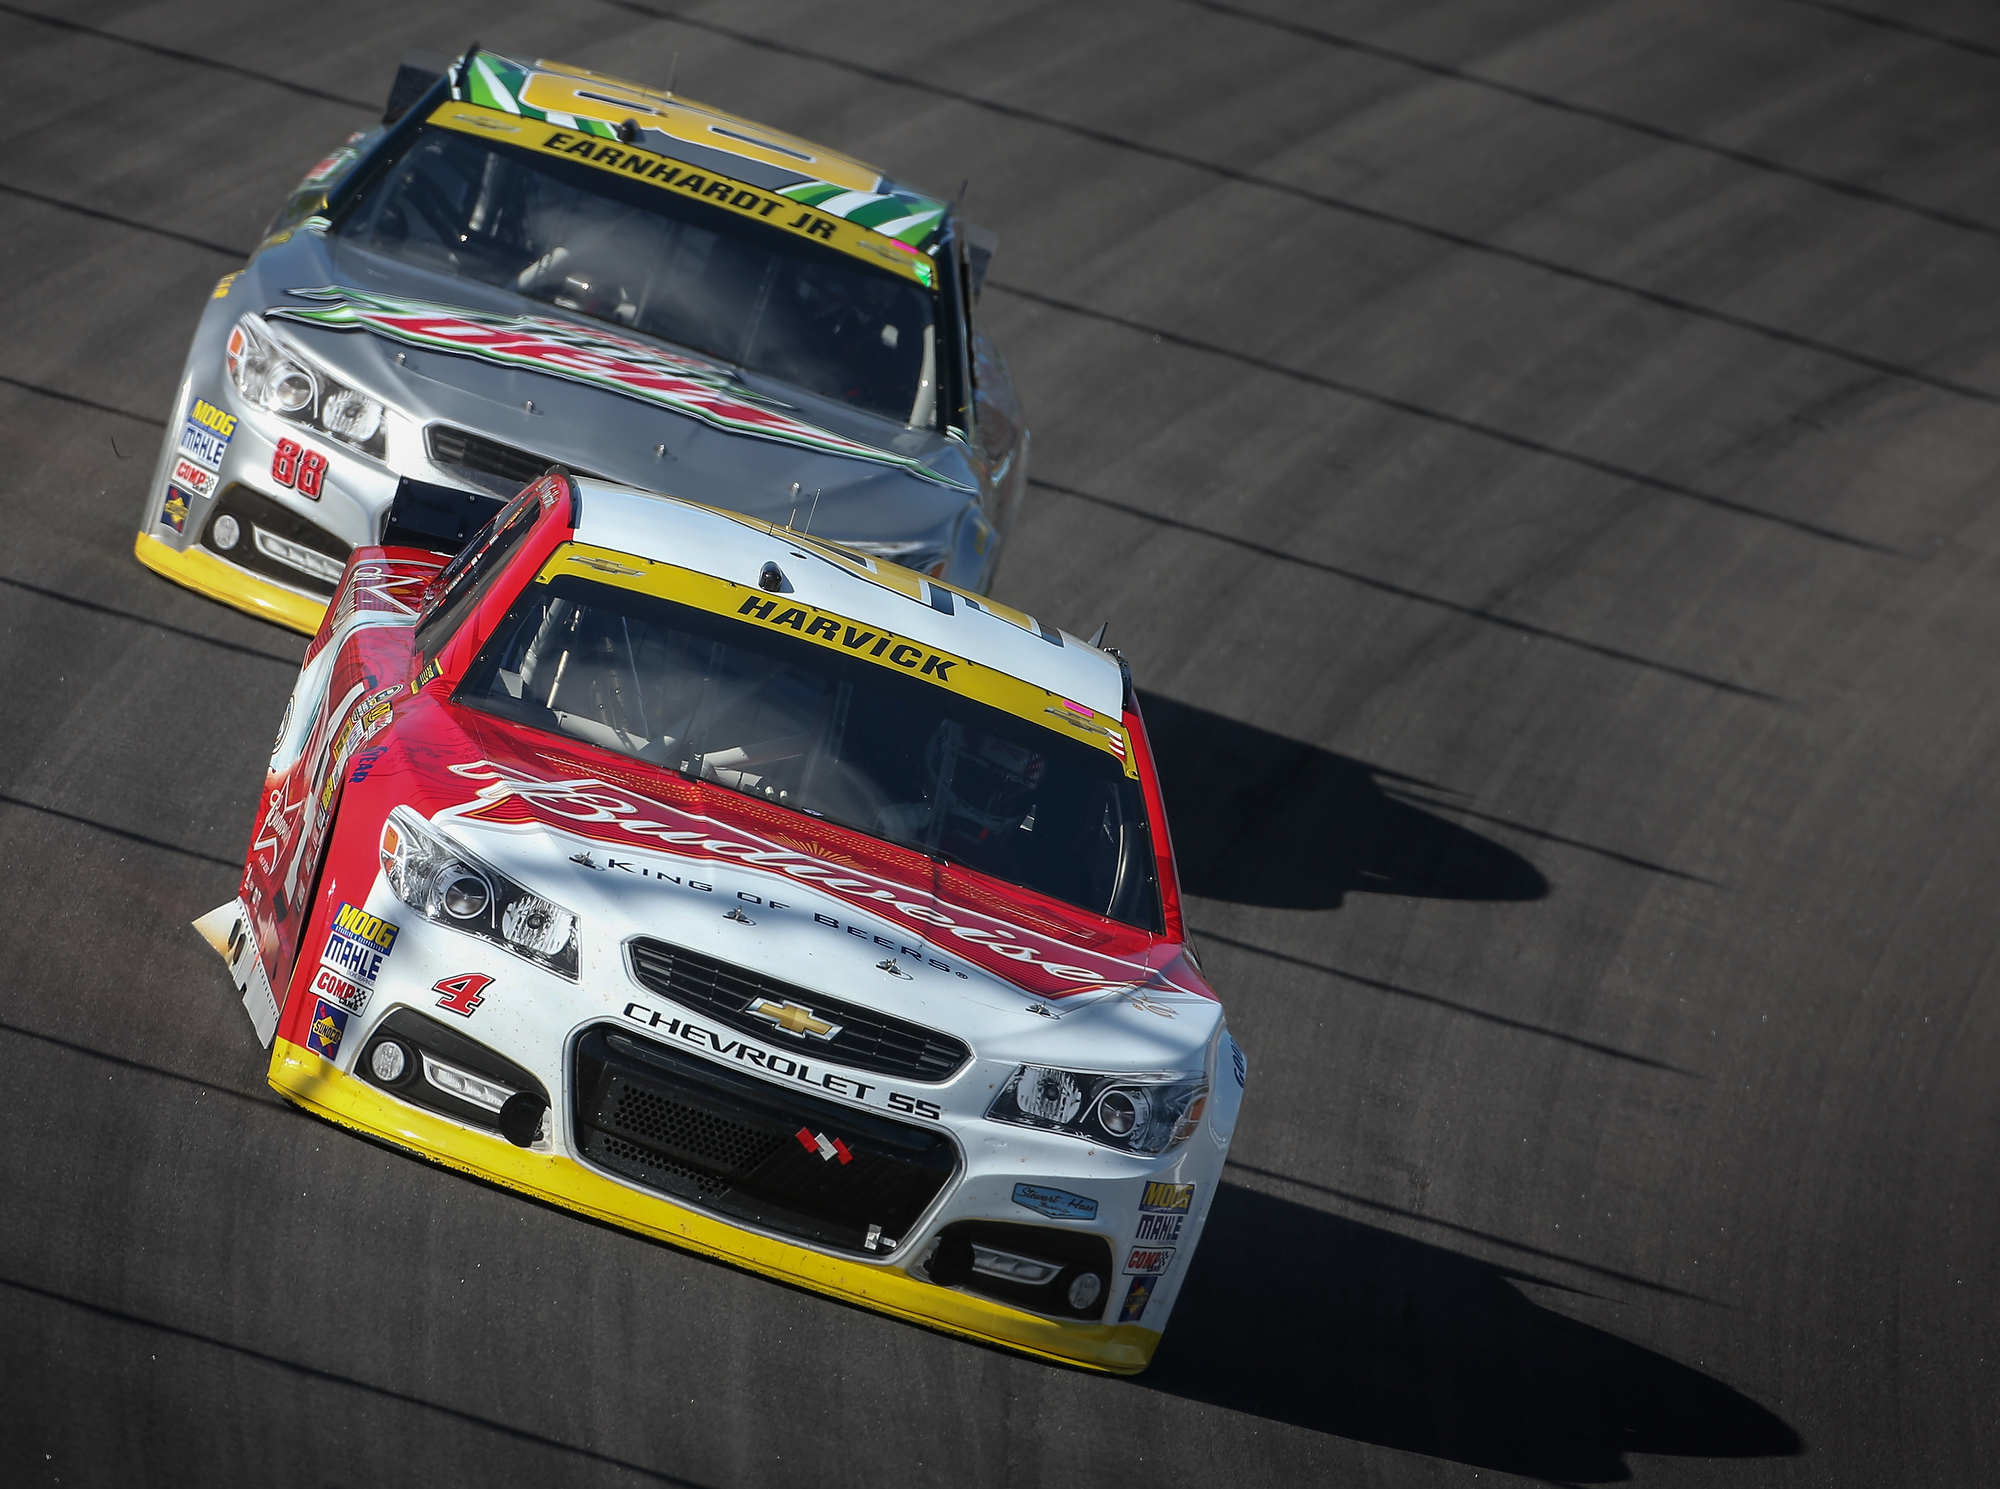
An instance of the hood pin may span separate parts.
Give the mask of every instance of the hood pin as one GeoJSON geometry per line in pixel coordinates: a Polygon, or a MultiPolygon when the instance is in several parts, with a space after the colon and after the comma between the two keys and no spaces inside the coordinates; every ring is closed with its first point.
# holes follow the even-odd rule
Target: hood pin
{"type": "Polygon", "coordinates": [[[739,906],[726,911],[724,918],[747,925],[753,925],[757,922],[739,906]]]}
{"type": "Polygon", "coordinates": [[[896,959],[891,957],[875,964],[878,970],[882,970],[904,980],[913,980],[912,975],[901,968],[896,959]]]}

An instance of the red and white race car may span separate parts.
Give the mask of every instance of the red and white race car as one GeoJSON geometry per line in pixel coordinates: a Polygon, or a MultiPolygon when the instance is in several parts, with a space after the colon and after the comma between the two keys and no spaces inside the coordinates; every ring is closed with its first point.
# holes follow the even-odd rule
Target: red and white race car
{"type": "Polygon", "coordinates": [[[468,540],[428,537],[420,490],[398,498],[384,545],[355,552],[307,656],[275,746],[238,896],[197,923],[225,958],[270,1059],[270,1084],[298,1105],[389,1143],[607,1221],[908,1319],[1075,1364],[1130,1373],[1148,1364],[1181,1286],[1221,1173],[1242,1095],[1246,1063],[1188,949],[1155,769],[1123,662],[1009,607],[786,528],[555,471],[523,491],[468,540]]]}

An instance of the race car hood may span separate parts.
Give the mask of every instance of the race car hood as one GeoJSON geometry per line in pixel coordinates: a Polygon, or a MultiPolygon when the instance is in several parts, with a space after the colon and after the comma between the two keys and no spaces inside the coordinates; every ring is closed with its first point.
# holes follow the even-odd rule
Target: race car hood
{"type": "Polygon", "coordinates": [[[819,495],[813,530],[832,538],[859,534],[878,541],[935,541],[944,538],[977,486],[965,446],[957,437],[908,428],[776,381],[738,372],[636,332],[574,316],[509,291],[412,266],[306,228],[255,256],[235,297],[332,373],[420,425],[435,421],[463,428],[587,473],[781,522],[819,495]]]}
{"type": "Polygon", "coordinates": [[[575,751],[428,695],[399,707],[396,745],[363,787],[386,814],[396,799],[416,807],[436,831],[533,892],[555,900],[578,916],[583,982],[603,986],[627,984],[624,946],[634,936],[648,936],[933,1027],[965,1032],[976,1024],[986,1045],[1012,1030],[1029,1053],[1070,1032],[1117,1036],[1127,1058],[1183,1069],[1220,1019],[1219,1006],[1176,944],[780,807],[582,748],[575,751]]]}

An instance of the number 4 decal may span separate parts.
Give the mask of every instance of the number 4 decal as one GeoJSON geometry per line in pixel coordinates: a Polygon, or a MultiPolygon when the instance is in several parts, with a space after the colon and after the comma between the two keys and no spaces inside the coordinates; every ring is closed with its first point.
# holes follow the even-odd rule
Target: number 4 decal
{"type": "Polygon", "coordinates": [[[485,990],[495,979],[484,974],[468,973],[446,977],[435,983],[432,990],[440,994],[438,1006],[468,1018],[481,1004],[485,990]]]}

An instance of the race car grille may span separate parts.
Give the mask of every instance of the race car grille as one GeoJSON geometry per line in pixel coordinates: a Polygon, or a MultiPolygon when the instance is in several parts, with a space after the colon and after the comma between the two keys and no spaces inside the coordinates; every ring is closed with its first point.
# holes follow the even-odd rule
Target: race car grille
{"type": "MultiPolygon", "coordinates": [[[[508,497],[546,472],[555,462],[549,458],[496,441],[476,433],[441,424],[431,424],[426,431],[426,447],[433,462],[454,471],[476,484],[508,497]]],[[[574,474],[587,476],[591,473],[571,468],[574,474]]]]}
{"type": "Polygon", "coordinates": [[[774,1043],[818,1053],[833,1063],[923,1082],[945,1081],[971,1057],[964,1042],[922,1026],[801,988],[660,940],[641,937],[629,942],[631,973],[642,986],[737,1029],[774,1043]]]}
{"type": "Polygon", "coordinates": [[[600,1024],[585,1031],[576,1048],[573,1087],[576,1143],[586,1161],[633,1183],[777,1234],[861,1255],[890,1256],[959,1169],[957,1149],[947,1134],[811,1096],[600,1024]]]}

